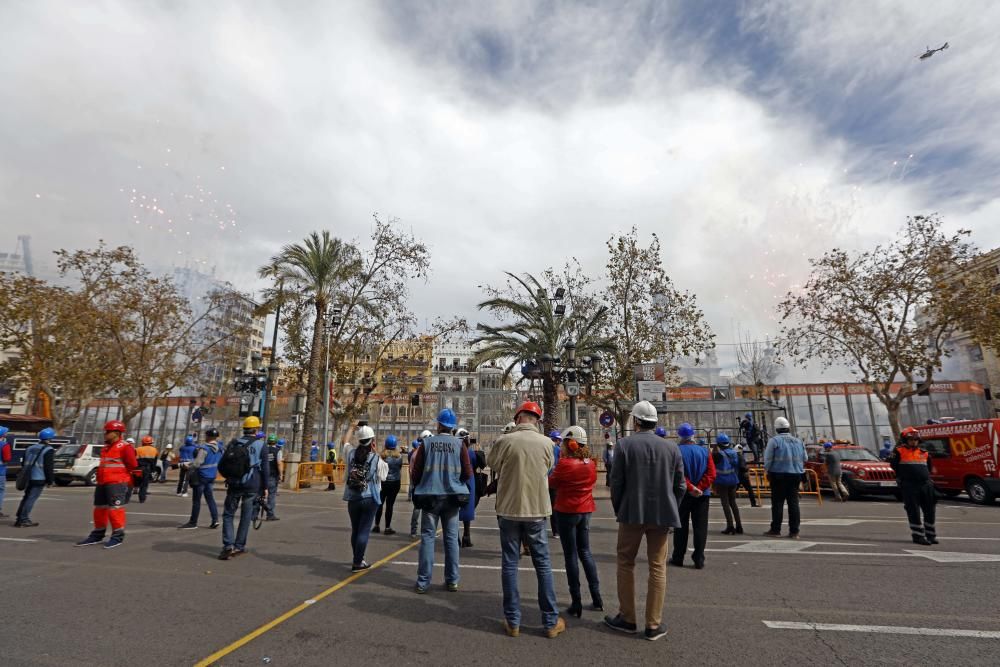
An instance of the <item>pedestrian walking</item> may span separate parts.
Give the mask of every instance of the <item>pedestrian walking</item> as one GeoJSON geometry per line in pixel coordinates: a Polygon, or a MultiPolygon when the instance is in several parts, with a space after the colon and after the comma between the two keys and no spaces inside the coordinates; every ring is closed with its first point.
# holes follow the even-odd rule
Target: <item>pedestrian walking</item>
{"type": "MultiPolygon", "coordinates": [[[[550,485],[549,490],[550,502],[553,508],[552,514],[550,520],[552,535],[554,539],[559,539],[559,534],[557,518],[558,513],[555,509],[556,497],[557,490],[550,485]]],[[[561,451],[561,446],[562,437],[560,431],[554,430],[549,433],[549,437],[552,443],[554,458],[555,462],[552,469],[558,464],[561,451]]]]}
{"type": "Polygon", "coordinates": [[[799,496],[799,488],[804,471],[804,466],[807,456],[804,445],[801,440],[791,435],[789,421],[783,417],[778,417],[774,423],[776,435],[769,439],[764,454],[764,466],[771,488],[771,528],[763,535],[775,537],[780,536],[783,519],[784,504],[788,505],[789,538],[799,539],[800,519],[799,496]]]}
{"type": "Polygon", "coordinates": [[[384,510],[386,519],[385,526],[385,535],[392,535],[396,532],[391,526],[395,502],[401,487],[402,457],[398,451],[398,441],[395,435],[390,435],[386,438],[384,450],[380,456],[387,466],[387,475],[381,486],[381,494],[382,502],[376,510],[373,532],[379,533],[382,515],[384,510]]]}
{"type": "Polygon", "coordinates": [[[424,440],[434,435],[428,430],[424,430],[418,439],[411,443],[411,448],[408,457],[408,469],[411,474],[408,483],[408,498],[412,505],[412,509],[410,523],[410,539],[416,539],[419,535],[419,529],[422,513],[421,509],[413,502],[413,492],[415,487],[415,483],[412,478],[412,465],[413,459],[424,440]]]}
{"type": "Polygon", "coordinates": [[[381,488],[388,475],[388,465],[375,452],[375,434],[371,427],[364,425],[357,429],[359,445],[345,456],[348,468],[343,499],[347,502],[351,526],[352,572],[362,571],[371,567],[364,559],[377,508],[382,504],[381,488]]]}
{"type": "Polygon", "coordinates": [[[826,442],[823,446],[829,482],[835,499],[842,502],[846,502],[850,498],[850,493],[842,479],[842,468],[839,454],[833,447],[833,442],[826,442]]]}
{"type": "Polygon", "coordinates": [[[536,403],[530,401],[522,404],[515,413],[513,429],[496,440],[488,456],[488,465],[498,475],[496,505],[501,545],[501,576],[503,595],[504,628],[507,636],[518,637],[520,631],[521,613],[518,583],[518,567],[522,542],[527,544],[538,584],[538,600],[546,636],[553,639],[565,630],[565,622],[558,614],[547,535],[545,528],[546,520],[553,512],[548,491],[548,474],[555,464],[552,442],[538,431],[543,409],[536,403]]]}
{"type": "Polygon", "coordinates": [[[605,485],[610,488],[610,482],[611,472],[614,460],[614,447],[608,434],[604,434],[607,441],[605,445],[605,450],[603,454],[603,461],[605,468],[605,485]]]}
{"type": "Polygon", "coordinates": [[[741,458],[731,447],[730,437],[725,433],[721,433],[716,436],[717,451],[713,453],[712,459],[716,469],[715,486],[715,493],[719,497],[724,513],[727,526],[721,533],[725,535],[744,534],[739,510],[736,500],[736,493],[739,483],[738,469],[741,458]]]}
{"type": "Polygon", "coordinates": [[[30,515],[34,505],[46,487],[51,487],[54,482],[54,455],[55,449],[51,442],[56,436],[56,431],[48,426],[37,433],[38,442],[28,447],[23,455],[22,464],[29,470],[27,484],[24,489],[24,494],[17,510],[14,527],[35,527],[40,524],[31,520],[30,515]]]}
{"type": "Polygon", "coordinates": [[[654,641],[665,635],[662,612],[666,588],[667,539],[669,529],[680,527],[679,506],[685,494],[684,460],[676,444],[656,436],[653,431],[657,423],[657,410],[649,401],[639,401],[631,411],[636,433],[618,441],[612,473],[611,497],[618,524],[617,557],[617,586],[620,612],[615,616],[605,616],[604,623],[615,630],[627,633],[637,633],[634,572],[635,562],[642,540],[646,539],[648,570],[644,638],[654,641]]]}
{"type": "Polygon", "coordinates": [[[0,426],[0,518],[6,518],[9,516],[2,512],[3,502],[5,498],[6,488],[7,464],[11,461],[12,453],[11,447],[7,440],[6,435],[9,431],[8,427],[0,426]]]}
{"type": "Polygon", "coordinates": [[[684,463],[686,494],[679,505],[680,525],[674,532],[673,552],[669,564],[682,568],[687,550],[689,531],[694,533],[692,559],[696,569],[704,569],[710,504],[711,489],[716,476],[716,469],[712,458],[705,447],[692,441],[695,431],[691,424],[685,422],[678,427],[679,447],[684,463]]]}
{"type": "Polygon", "coordinates": [[[243,436],[232,441],[224,450],[218,464],[218,471],[225,479],[227,488],[223,514],[222,531],[223,547],[217,559],[228,560],[246,553],[246,544],[255,508],[255,502],[267,502],[270,468],[267,449],[263,439],[257,435],[261,423],[258,417],[252,416],[243,419],[243,436]],[[238,526],[234,534],[234,519],[237,511],[241,511],[238,526]]]}
{"type": "Polygon", "coordinates": [[[326,463],[331,466],[328,478],[328,484],[327,491],[335,491],[336,489],[335,477],[336,473],[336,468],[338,461],[338,457],[336,445],[334,442],[328,442],[327,446],[326,463]]]}
{"type": "Polygon", "coordinates": [[[553,472],[549,477],[549,485],[557,489],[556,501],[553,511],[558,515],[560,537],[571,600],[567,613],[578,618],[582,617],[582,604],[579,569],[581,562],[588,584],[593,610],[604,611],[597,569],[590,547],[589,539],[591,515],[597,508],[592,494],[597,478],[596,460],[592,459],[587,444],[587,433],[581,426],[571,426],[562,433],[563,452],[553,472]]]}
{"type": "Polygon", "coordinates": [[[194,457],[195,451],[195,438],[191,435],[186,435],[183,447],[179,448],[178,456],[179,478],[176,492],[178,496],[187,497],[189,485],[187,477],[190,464],[194,457]]]}
{"type": "Polygon", "coordinates": [[[211,518],[210,529],[214,529],[219,526],[217,505],[214,496],[214,482],[218,473],[218,464],[222,454],[218,441],[219,433],[216,428],[210,428],[205,431],[206,442],[197,444],[194,458],[189,466],[189,482],[192,492],[192,508],[189,521],[178,528],[183,529],[196,529],[198,525],[202,497],[209,510],[211,518]]]}
{"type": "Polygon", "coordinates": [[[170,459],[173,453],[173,444],[169,442],[159,456],[160,476],[158,483],[162,484],[167,483],[168,473],[171,464],[170,459]]]}
{"type": "Polygon", "coordinates": [[[319,447],[317,441],[313,440],[311,444],[309,457],[309,461],[314,463],[319,461],[319,447]]]}
{"type": "Polygon", "coordinates": [[[282,450],[284,442],[278,439],[274,433],[267,437],[268,463],[269,467],[268,474],[268,493],[266,505],[266,521],[276,521],[280,519],[275,512],[279,484],[283,476],[282,472],[284,463],[282,450]]]}
{"type": "Polygon", "coordinates": [[[743,487],[747,492],[751,507],[758,507],[758,498],[754,487],[750,479],[748,465],[745,458],[745,450],[743,444],[738,444],[734,447],[734,451],[738,454],[738,461],[737,474],[739,482],[739,487],[743,487]]]}
{"type": "Polygon", "coordinates": [[[471,445],[471,438],[469,432],[463,428],[457,431],[456,435],[461,441],[468,455],[473,474],[467,481],[469,492],[469,498],[459,511],[459,519],[463,527],[463,534],[460,545],[461,548],[470,548],[474,546],[471,540],[471,524],[475,519],[478,500],[484,489],[479,489],[479,478],[478,471],[484,467],[484,463],[481,459],[482,454],[474,450],[471,445]]]}
{"type": "Polygon", "coordinates": [[[157,467],[157,461],[159,453],[154,444],[153,436],[147,435],[142,437],[141,444],[136,450],[136,454],[140,469],[142,473],[139,482],[138,495],[140,503],[144,503],[148,495],[148,488],[153,476],[153,472],[157,467]]]}
{"type": "Polygon", "coordinates": [[[453,410],[445,408],[437,416],[437,434],[426,439],[413,458],[410,474],[414,489],[414,504],[422,509],[418,572],[415,588],[417,593],[426,593],[431,583],[434,561],[435,540],[439,522],[442,528],[445,557],[445,582],[448,591],[456,592],[459,585],[459,553],[458,518],[459,508],[466,502],[469,491],[467,481],[473,474],[467,450],[458,438],[451,434],[458,424],[453,410]]]}
{"type": "Polygon", "coordinates": [[[920,439],[919,432],[913,426],[902,430],[900,444],[893,451],[889,461],[895,473],[898,484],[901,491],[913,542],[920,545],[931,545],[938,544],[935,522],[936,514],[936,495],[930,476],[932,469],[932,461],[928,452],[919,447],[920,439]]]}
{"type": "Polygon", "coordinates": [[[133,473],[138,470],[138,463],[134,447],[123,438],[127,427],[121,421],[111,420],[104,425],[104,445],[100,453],[100,459],[97,470],[94,498],[93,523],[94,529],[87,537],[76,543],[76,546],[89,546],[103,543],[105,549],[109,549],[119,547],[124,541],[127,516],[125,507],[130,500],[130,488],[134,478],[133,473]],[[112,530],[108,540],[104,543],[104,538],[109,522],[112,530]]]}

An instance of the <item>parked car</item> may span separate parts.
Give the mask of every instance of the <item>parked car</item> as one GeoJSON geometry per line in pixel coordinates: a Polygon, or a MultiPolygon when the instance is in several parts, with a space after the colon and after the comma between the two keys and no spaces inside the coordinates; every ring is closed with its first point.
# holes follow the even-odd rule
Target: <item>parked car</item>
{"type": "MultiPolygon", "coordinates": [[[[840,455],[843,482],[848,490],[851,499],[855,499],[863,495],[889,495],[900,496],[894,472],[888,463],[879,459],[876,455],[864,448],[856,445],[837,443],[833,448],[840,455]]],[[[830,488],[823,448],[818,445],[807,445],[808,460],[805,466],[818,474],[821,488],[830,488]]]]}
{"type": "Polygon", "coordinates": [[[98,465],[100,461],[100,454],[104,445],[82,444],[80,445],[66,445],[57,450],[53,458],[55,482],[58,486],[66,486],[75,481],[81,481],[90,486],[95,485],[98,465]]]}
{"type": "Polygon", "coordinates": [[[965,491],[973,502],[980,504],[991,504],[1000,492],[1000,419],[957,421],[916,427],[921,436],[921,445],[929,454],[932,460],[931,478],[937,490],[945,496],[956,496],[965,491]]]}

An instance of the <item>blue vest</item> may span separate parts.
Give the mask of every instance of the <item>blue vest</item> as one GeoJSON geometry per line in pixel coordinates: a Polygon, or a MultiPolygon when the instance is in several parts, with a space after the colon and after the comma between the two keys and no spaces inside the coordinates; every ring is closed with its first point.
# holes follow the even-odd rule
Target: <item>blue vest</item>
{"type": "Polygon", "coordinates": [[[462,443],[456,436],[440,434],[425,439],[423,446],[423,469],[421,479],[414,491],[415,495],[439,496],[454,495],[468,495],[469,487],[459,479],[462,473],[461,455],[462,443]]]}
{"type": "MultiPolygon", "coordinates": [[[[692,484],[697,485],[701,480],[707,470],[709,453],[705,448],[694,443],[681,443],[679,448],[682,455],[686,477],[692,484]]],[[[704,493],[705,497],[710,495],[710,489],[706,489],[704,493]]]]}
{"type": "Polygon", "coordinates": [[[22,465],[31,465],[30,476],[31,481],[45,481],[44,461],[46,450],[51,450],[52,446],[42,443],[37,443],[30,446],[26,451],[22,460],[22,465]]]}
{"type": "Polygon", "coordinates": [[[725,486],[738,486],[739,482],[738,474],[739,454],[729,448],[720,448],[719,451],[721,460],[717,467],[716,483],[725,486]]]}
{"type": "Polygon", "coordinates": [[[217,468],[219,460],[221,459],[222,453],[218,446],[207,443],[198,445],[196,449],[200,449],[206,452],[206,456],[198,470],[199,476],[203,479],[210,480],[214,480],[217,475],[217,468]]]}
{"type": "Polygon", "coordinates": [[[388,456],[384,459],[388,466],[388,474],[386,482],[401,481],[402,458],[401,456],[391,457],[393,456],[388,456]]]}
{"type": "Polygon", "coordinates": [[[179,450],[179,460],[182,462],[189,462],[193,460],[196,448],[196,445],[183,445],[179,450]]]}

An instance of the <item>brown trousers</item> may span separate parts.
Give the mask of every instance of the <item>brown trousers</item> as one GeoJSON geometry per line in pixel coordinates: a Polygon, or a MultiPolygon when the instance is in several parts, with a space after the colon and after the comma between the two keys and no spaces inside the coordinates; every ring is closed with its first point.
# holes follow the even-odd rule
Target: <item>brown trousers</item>
{"type": "Polygon", "coordinates": [[[617,583],[620,611],[625,620],[630,623],[636,623],[634,570],[636,557],[642,540],[645,535],[647,548],[648,574],[646,597],[645,626],[649,628],[660,626],[666,588],[666,568],[668,529],[660,526],[641,524],[619,524],[618,529],[617,558],[617,583]]]}

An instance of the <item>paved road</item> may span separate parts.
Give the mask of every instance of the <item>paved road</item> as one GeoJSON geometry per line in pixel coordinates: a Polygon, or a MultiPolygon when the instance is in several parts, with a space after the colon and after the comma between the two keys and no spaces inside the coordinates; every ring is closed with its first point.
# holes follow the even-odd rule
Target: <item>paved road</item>
{"type": "MultiPolygon", "coordinates": [[[[713,505],[707,569],[669,568],[666,610],[667,638],[654,643],[612,633],[600,624],[601,613],[586,611],[583,620],[568,619],[569,631],[553,641],[542,636],[532,571],[522,571],[523,634],[515,640],[502,635],[496,523],[490,499],[484,499],[474,533],[475,547],[462,551],[461,592],[445,592],[439,566],[430,595],[414,595],[416,550],[406,534],[373,537],[367,560],[386,562],[354,578],[349,571],[349,524],[340,494],[315,491],[283,495],[278,503],[282,520],[251,534],[249,555],[224,563],[215,558],[221,546],[218,530],[177,531],[191,504],[158,486],[145,505],[131,504],[127,542],[116,551],[71,546],[89,531],[91,489],[76,487],[48,489],[34,510],[38,529],[0,528],[0,566],[3,570],[4,663],[49,665],[194,664],[277,619],[281,621],[217,660],[222,665],[317,665],[342,664],[608,664],[785,664],[802,661],[826,665],[998,664],[1000,643],[1000,506],[981,507],[955,500],[939,503],[939,547],[917,547],[910,542],[901,506],[893,501],[872,500],[844,503],[805,501],[801,542],[763,538],[769,510],[744,508],[745,537],[720,536],[722,512],[713,505]],[[899,634],[907,628],[945,630],[944,634],[899,634]]],[[[607,500],[601,500],[593,525],[593,542],[608,610],[615,609],[614,551],[615,525],[607,500]]],[[[403,498],[395,527],[406,527],[410,506],[403,498]]],[[[560,605],[569,603],[564,577],[556,572],[560,605]]],[[[554,566],[562,569],[561,549],[554,545],[554,566]]]]}

